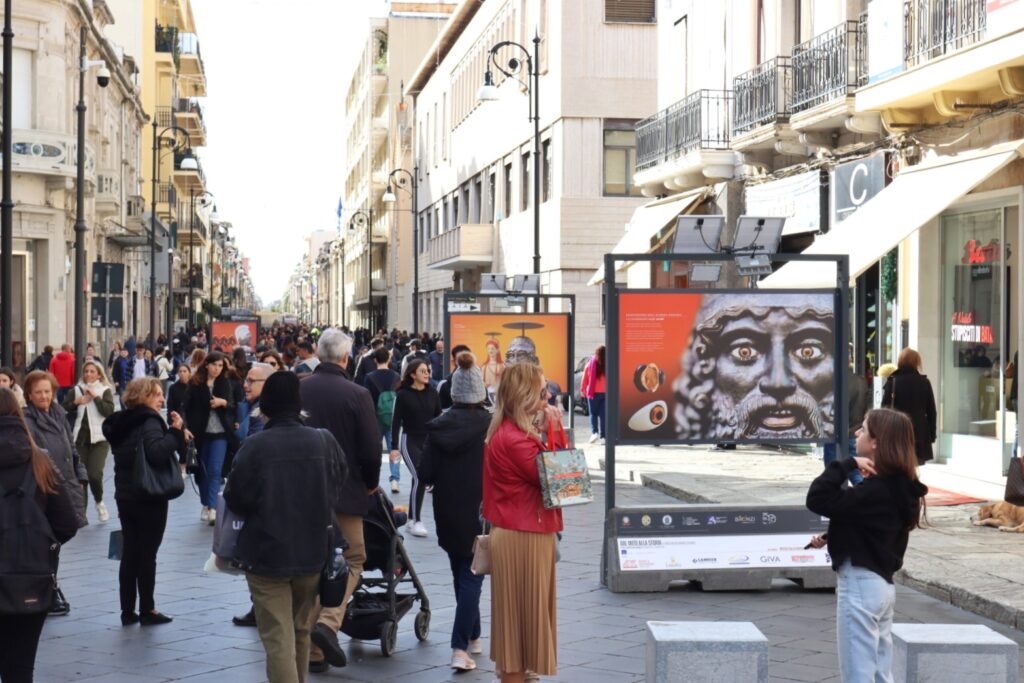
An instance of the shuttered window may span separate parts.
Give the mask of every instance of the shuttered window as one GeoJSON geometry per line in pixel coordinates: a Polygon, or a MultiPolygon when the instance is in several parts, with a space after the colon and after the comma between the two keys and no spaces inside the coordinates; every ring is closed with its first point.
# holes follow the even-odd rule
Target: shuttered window
{"type": "Polygon", "coordinates": [[[656,19],[656,0],[605,0],[605,21],[610,22],[641,23],[654,23],[656,19]]]}

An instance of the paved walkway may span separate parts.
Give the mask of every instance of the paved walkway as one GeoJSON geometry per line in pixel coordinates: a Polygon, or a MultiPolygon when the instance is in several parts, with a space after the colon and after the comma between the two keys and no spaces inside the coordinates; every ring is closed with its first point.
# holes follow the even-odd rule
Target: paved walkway
{"type": "MultiPolygon", "coordinates": [[[[232,626],[230,616],[247,610],[249,598],[242,578],[204,574],[201,568],[209,553],[212,529],[200,523],[197,496],[190,490],[172,505],[167,533],[160,553],[157,583],[157,607],[176,618],[172,624],[147,628],[119,626],[116,563],[106,559],[109,530],[117,528],[116,513],[108,524],[92,523],[62,551],[60,582],[72,605],[71,615],[47,620],[39,653],[36,680],[40,683],[154,683],[168,681],[243,683],[265,681],[263,651],[255,630],[232,626]]],[[[772,681],[837,681],[833,593],[807,591],[780,581],[768,592],[703,593],[683,587],[659,594],[612,594],[599,585],[604,486],[598,484],[596,503],[565,512],[566,530],[558,572],[560,673],[553,681],[630,683],[643,680],[646,620],[751,620],[769,637],[772,681]]],[[[430,639],[420,644],[413,635],[411,613],[399,625],[398,651],[392,658],[382,658],[376,642],[358,643],[341,637],[349,655],[349,666],[309,680],[460,682],[492,681],[493,671],[487,656],[476,658],[480,666],[475,672],[455,675],[449,667],[449,632],[454,610],[447,559],[432,537],[426,539],[408,538],[407,546],[432,602],[433,614],[430,639]]],[[[1024,635],[905,587],[897,587],[897,622],[984,623],[1022,643],[1024,635]]],[[[693,457],[672,449],[646,449],[645,453],[623,454],[622,463],[636,456],[635,466],[626,464],[618,473],[627,480],[630,468],[642,471],[657,460],[690,465],[693,457]]],[[[620,504],[665,504],[679,501],[642,486],[623,482],[619,489],[620,504]]],[[[486,583],[482,604],[485,640],[488,632],[489,593],[486,583]]],[[[424,509],[428,528],[433,529],[429,501],[424,509]]],[[[807,457],[774,459],[792,465],[807,457]]],[[[594,466],[601,450],[589,447],[594,466]]],[[[109,464],[107,482],[113,489],[109,464]]]]}

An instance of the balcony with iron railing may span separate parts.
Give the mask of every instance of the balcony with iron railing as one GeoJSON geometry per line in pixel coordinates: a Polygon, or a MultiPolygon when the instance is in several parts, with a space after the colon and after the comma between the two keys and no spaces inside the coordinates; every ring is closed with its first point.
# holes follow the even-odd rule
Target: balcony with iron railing
{"type": "Polygon", "coordinates": [[[183,32],[178,35],[178,47],[180,55],[180,72],[183,76],[190,77],[190,80],[195,79],[200,79],[205,80],[205,70],[198,38],[195,33],[183,32]]]}
{"type": "Polygon", "coordinates": [[[192,156],[196,166],[196,169],[182,169],[182,163],[186,157],[192,155],[191,150],[179,150],[174,152],[174,172],[176,180],[184,180],[185,190],[192,184],[196,185],[195,192],[201,192],[205,187],[206,179],[202,165],[198,158],[192,156]]]}
{"type": "Polygon", "coordinates": [[[174,63],[177,69],[180,63],[180,52],[178,36],[179,33],[177,28],[172,26],[162,26],[157,24],[155,28],[155,50],[157,54],[169,53],[174,63]]]}
{"type": "Polygon", "coordinates": [[[867,77],[866,46],[866,30],[860,21],[850,20],[795,46],[792,55],[792,91],[791,112],[795,114],[851,96],[858,87],[866,83],[867,77]]]}
{"type": "Polygon", "coordinates": [[[904,0],[904,59],[908,69],[981,41],[985,38],[987,23],[986,0],[904,0]]]}
{"type": "Polygon", "coordinates": [[[169,214],[173,207],[177,206],[177,191],[173,184],[168,182],[162,182],[157,184],[157,200],[158,208],[163,215],[169,214]]]}
{"type": "Polygon", "coordinates": [[[205,147],[207,131],[202,107],[197,98],[178,98],[175,102],[174,110],[177,123],[187,130],[190,136],[192,147],[205,147]]]}
{"type": "MultiPolygon", "coordinates": [[[[734,98],[732,134],[734,147],[741,150],[750,146],[746,142],[736,138],[749,135],[764,126],[773,127],[787,123],[789,118],[792,81],[792,71],[791,58],[787,56],[779,56],[760,64],[753,69],[735,77],[733,81],[733,92],[734,98]]],[[[774,138],[774,131],[769,131],[770,137],[774,138]]]]}

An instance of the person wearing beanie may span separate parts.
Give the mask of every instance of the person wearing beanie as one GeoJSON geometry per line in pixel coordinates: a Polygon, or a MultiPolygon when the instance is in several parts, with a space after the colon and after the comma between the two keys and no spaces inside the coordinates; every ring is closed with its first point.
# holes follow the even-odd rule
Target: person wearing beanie
{"type": "Polygon", "coordinates": [[[311,626],[329,540],[327,530],[336,498],[348,472],[345,457],[336,439],[327,431],[304,426],[300,419],[301,403],[299,378],[293,373],[279,372],[267,376],[260,398],[261,411],[268,419],[262,431],[246,439],[237,454],[223,494],[227,507],[246,521],[238,539],[235,561],[245,570],[260,637],[266,652],[266,670],[269,681],[304,681],[309,664],[311,626]]]}
{"type": "Polygon", "coordinates": [[[457,367],[450,379],[452,408],[426,424],[427,436],[421,457],[420,472],[424,482],[434,486],[433,505],[438,544],[448,555],[455,585],[456,609],[451,638],[452,656],[451,667],[458,670],[470,670],[477,667],[471,655],[482,654],[480,615],[479,603],[483,577],[472,574],[473,542],[477,535],[482,533],[479,518],[482,495],[483,460],[485,438],[492,416],[485,406],[487,395],[481,372],[472,353],[465,351],[456,356],[457,367]]]}

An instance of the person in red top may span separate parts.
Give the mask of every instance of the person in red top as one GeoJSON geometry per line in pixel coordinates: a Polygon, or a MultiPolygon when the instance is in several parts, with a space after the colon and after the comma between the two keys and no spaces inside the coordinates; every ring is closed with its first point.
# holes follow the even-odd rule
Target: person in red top
{"type": "Polygon", "coordinates": [[[70,345],[65,344],[61,346],[61,351],[50,361],[49,371],[57,380],[59,389],[57,395],[57,403],[62,402],[65,396],[75,384],[75,371],[76,361],[75,356],[70,345]]]}
{"type": "Polygon", "coordinates": [[[606,436],[605,411],[606,385],[605,362],[605,345],[599,345],[585,367],[584,373],[581,381],[581,395],[588,400],[588,409],[592,431],[590,443],[596,442],[599,438],[603,441],[606,436]]]}
{"type": "Polygon", "coordinates": [[[498,389],[494,416],[488,432],[484,458],[483,487],[483,515],[492,525],[490,536],[491,569],[491,656],[503,683],[519,683],[531,676],[556,674],[556,578],[555,569],[556,535],[563,528],[561,509],[544,509],[536,461],[536,455],[546,449],[567,446],[558,408],[547,404],[548,394],[542,369],[528,362],[505,366],[498,389]],[[546,445],[540,435],[549,433],[549,420],[555,434],[546,445]]]}

